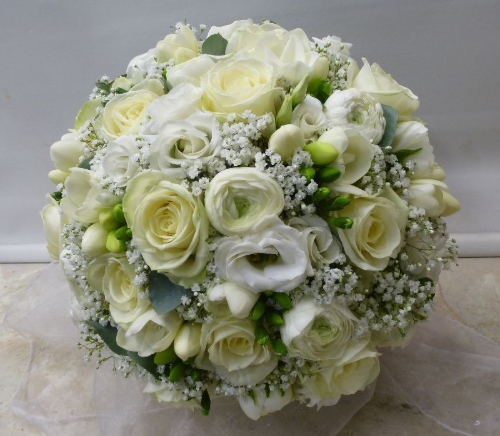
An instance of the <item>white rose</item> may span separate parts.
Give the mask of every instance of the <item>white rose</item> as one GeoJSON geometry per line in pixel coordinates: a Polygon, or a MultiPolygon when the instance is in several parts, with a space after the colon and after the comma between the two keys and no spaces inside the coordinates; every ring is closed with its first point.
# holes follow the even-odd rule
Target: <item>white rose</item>
{"type": "Polygon", "coordinates": [[[341,177],[330,186],[335,189],[339,185],[352,185],[366,174],[370,168],[375,154],[375,147],[356,130],[352,128],[335,127],[323,133],[318,139],[318,142],[324,142],[332,144],[338,151],[339,157],[330,167],[339,169],[342,173],[341,177]]]}
{"type": "Polygon", "coordinates": [[[386,188],[381,195],[374,197],[355,197],[351,199],[351,203],[341,211],[336,213],[353,219],[354,223],[351,229],[338,229],[338,234],[346,254],[352,262],[363,270],[380,271],[386,268],[390,258],[396,255],[402,244],[407,220],[407,208],[405,204],[392,189],[386,188]]]}
{"type": "Polygon", "coordinates": [[[174,66],[168,70],[167,80],[169,87],[174,88],[184,83],[188,83],[197,87],[200,87],[201,83],[201,77],[207,73],[215,64],[214,60],[208,55],[201,55],[181,64],[174,66]]]}
{"type": "Polygon", "coordinates": [[[340,242],[334,237],[327,223],[319,217],[314,215],[311,216],[305,215],[302,217],[295,217],[291,219],[288,224],[300,231],[302,236],[307,244],[310,261],[312,266],[316,268],[320,268],[327,264],[333,263],[342,253],[340,242]]]}
{"type": "Polygon", "coordinates": [[[245,235],[262,225],[267,217],[277,216],[282,212],[284,205],[284,194],[278,183],[271,177],[255,168],[232,168],[219,172],[210,182],[205,193],[205,206],[212,226],[225,235],[245,235]]]}
{"type": "Polygon", "coordinates": [[[295,108],[292,113],[291,123],[298,126],[303,132],[305,139],[315,141],[319,132],[325,128],[327,124],[327,119],[323,111],[322,103],[317,99],[309,95],[307,95],[303,101],[298,105],[295,108]]]}
{"type": "Polygon", "coordinates": [[[356,129],[366,139],[373,144],[378,144],[383,136],[386,124],[382,107],[376,100],[367,93],[356,89],[353,88],[341,91],[336,91],[329,97],[325,103],[325,113],[330,122],[334,126],[347,126],[356,129]]]}
{"type": "Polygon", "coordinates": [[[426,175],[431,172],[435,164],[435,158],[432,147],[429,141],[428,130],[422,123],[415,121],[407,121],[398,123],[394,138],[391,144],[391,152],[396,153],[404,150],[417,151],[417,152],[406,157],[400,158],[400,163],[404,164],[409,161],[413,162],[415,166],[412,170],[407,172],[408,176],[412,179],[427,178],[426,175]]]}
{"type": "Polygon", "coordinates": [[[294,156],[293,155],[298,148],[300,150],[305,144],[305,140],[303,132],[298,126],[291,124],[287,124],[276,130],[270,137],[268,143],[268,148],[273,150],[280,155],[284,163],[294,156]]]}
{"type": "Polygon", "coordinates": [[[106,105],[102,113],[99,118],[100,126],[105,135],[112,140],[125,135],[134,134],[138,132],[140,124],[146,116],[148,106],[159,97],[157,93],[147,90],[138,90],[114,96],[106,105]]]}
{"type": "Polygon", "coordinates": [[[312,298],[306,297],[301,300],[290,310],[284,313],[284,324],[280,329],[282,339],[288,349],[290,356],[298,356],[312,360],[322,360],[340,358],[352,342],[354,333],[359,321],[349,309],[340,303],[334,302],[328,305],[318,305],[312,298]]]}
{"type": "Polygon", "coordinates": [[[189,170],[184,165],[197,162],[207,163],[219,152],[222,146],[218,120],[212,114],[199,112],[190,116],[184,121],[173,121],[165,123],[160,130],[158,135],[151,145],[149,156],[151,168],[160,170],[170,178],[182,180],[188,176],[189,170]]]}
{"type": "Polygon", "coordinates": [[[244,413],[251,419],[256,420],[261,417],[280,410],[294,400],[292,388],[288,387],[286,390],[274,389],[267,393],[266,393],[264,388],[252,389],[253,394],[252,397],[245,395],[238,397],[239,403],[244,413]]]}
{"type": "Polygon", "coordinates": [[[302,381],[303,387],[300,394],[309,400],[308,406],[312,407],[315,406],[319,407],[332,405],[336,403],[341,395],[351,395],[359,391],[364,389],[377,378],[380,371],[380,367],[378,356],[379,355],[371,345],[365,341],[353,342],[341,358],[319,362],[319,369],[311,371],[314,377],[302,381]]]}
{"type": "Polygon", "coordinates": [[[353,87],[369,93],[373,97],[380,103],[390,106],[398,110],[400,116],[410,115],[419,108],[419,104],[418,97],[412,93],[410,89],[400,85],[376,63],[370,66],[367,60],[363,58],[363,66],[353,81],[353,87]]]}
{"type": "Polygon", "coordinates": [[[408,189],[410,194],[409,203],[411,205],[424,209],[428,217],[449,216],[459,211],[460,209],[460,202],[448,192],[448,186],[441,181],[429,179],[418,179],[416,180],[411,180],[410,185],[408,189]]]}
{"type": "Polygon", "coordinates": [[[198,41],[192,30],[187,25],[181,25],[176,33],[167,35],[164,40],[158,42],[155,51],[155,55],[158,62],[163,63],[173,59],[175,64],[179,64],[187,61],[199,55],[199,50],[198,41]]]}
{"type": "Polygon", "coordinates": [[[256,293],[268,290],[280,292],[287,292],[300,285],[305,279],[311,268],[307,251],[307,247],[299,232],[293,228],[285,225],[278,219],[270,220],[269,226],[256,233],[251,233],[241,238],[236,236],[222,238],[215,253],[215,264],[219,276],[226,280],[236,283],[256,293]]]}
{"type": "Polygon", "coordinates": [[[229,113],[242,113],[248,109],[256,115],[263,115],[267,113],[275,113],[275,102],[279,92],[276,86],[276,76],[272,67],[262,61],[255,59],[233,57],[218,63],[201,78],[201,86],[204,92],[203,100],[205,109],[212,112],[229,113]]]}
{"type": "Polygon", "coordinates": [[[182,120],[197,112],[201,111],[202,107],[201,103],[201,99],[203,92],[201,88],[198,88],[191,84],[186,83],[175,87],[168,93],[155,100],[148,108],[148,113],[151,119],[142,130],[145,134],[158,134],[161,127],[165,122],[182,120]]]}
{"type": "Polygon", "coordinates": [[[202,325],[188,322],[182,325],[177,334],[174,340],[174,349],[175,353],[180,359],[184,361],[191,357],[196,356],[201,350],[200,338],[201,336],[201,326],[202,325]]]}
{"type": "Polygon", "coordinates": [[[208,30],[207,38],[215,34],[220,34],[224,39],[228,40],[235,31],[241,28],[244,28],[250,25],[253,25],[253,22],[250,18],[245,20],[238,20],[228,25],[222,26],[213,26],[208,30]]]}
{"type": "Polygon", "coordinates": [[[236,318],[245,318],[249,316],[250,312],[259,298],[259,295],[235,283],[229,282],[223,282],[212,287],[207,293],[208,299],[206,306],[208,311],[217,315],[217,316],[230,314],[236,318]]]}
{"type": "Polygon", "coordinates": [[[256,339],[254,333],[255,325],[248,319],[230,318],[217,318],[210,324],[204,323],[202,327],[201,342],[202,353],[198,356],[196,361],[197,367],[206,368],[215,367],[216,371],[236,386],[243,386],[258,383],[273,371],[277,364],[278,358],[268,344],[260,345],[256,339]]]}
{"type": "Polygon", "coordinates": [[[59,258],[60,250],[61,217],[59,210],[59,206],[53,201],[44,207],[40,213],[43,223],[44,230],[47,243],[47,250],[51,258],[56,260],[59,258]]]}
{"type": "Polygon", "coordinates": [[[184,395],[183,391],[171,386],[172,385],[161,381],[157,380],[153,382],[149,381],[143,391],[143,393],[148,393],[154,395],[158,401],[162,402],[166,402],[175,407],[182,407],[183,409],[187,408],[191,410],[197,409],[201,406],[198,401],[193,399],[189,400],[184,400],[184,395]]]}
{"type": "Polygon", "coordinates": [[[126,193],[123,199],[123,208],[127,223],[132,230],[134,240],[151,269],[166,273],[173,280],[184,285],[190,280],[198,280],[203,276],[210,254],[207,242],[209,223],[201,200],[190,193],[183,186],[168,181],[166,176],[159,171],[149,170],[139,174],[129,182],[126,193]]]}
{"type": "Polygon", "coordinates": [[[70,175],[66,178],[65,183],[66,194],[61,200],[60,205],[62,212],[71,219],[90,224],[98,221],[99,213],[107,208],[112,207],[119,202],[119,198],[100,188],[98,183],[91,171],[81,168],[75,167],[70,170],[70,175]]]}
{"type": "Polygon", "coordinates": [[[167,349],[172,344],[183,321],[179,314],[175,310],[159,316],[152,307],[151,307],[132,322],[122,326],[118,331],[116,341],[119,346],[127,350],[136,352],[141,356],[145,357],[167,349]]]}
{"type": "Polygon", "coordinates": [[[102,168],[105,174],[119,187],[125,187],[129,181],[131,179],[138,173],[140,166],[138,162],[138,158],[140,155],[140,151],[137,145],[136,138],[133,136],[123,136],[110,143],[109,143],[106,149],[106,153],[102,160],[102,168]]]}

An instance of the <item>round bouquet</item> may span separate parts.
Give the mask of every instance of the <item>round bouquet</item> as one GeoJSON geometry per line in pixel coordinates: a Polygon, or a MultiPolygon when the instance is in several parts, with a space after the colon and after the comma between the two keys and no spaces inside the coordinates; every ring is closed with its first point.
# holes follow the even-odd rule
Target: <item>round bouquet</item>
{"type": "Polygon", "coordinates": [[[56,168],[48,176],[57,186],[42,214],[51,254],[61,264],[73,293],[71,312],[81,331],[81,347],[102,362],[113,358],[115,370],[144,377],[144,391],[169,404],[210,412],[210,398],[233,395],[250,418],[257,419],[296,400],[315,407],[331,405],[371,384],[378,377],[380,348],[404,345],[416,324],[428,318],[440,271],[456,259],[456,245],[448,236],[443,218],[460,208],[443,181],[445,174],[435,160],[425,124],[413,115],[419,104],[418,98],[375,64],[364,59],[361,69],[349,53],[350,45],[333,36],[310,40],[301,29],[288,31],[266,20],[261,25],[245,19],[226,26],[196,29],[182,22],[150,51],[134,58],[120,78],[100,78],[70,131],[49,149],[56,168]]]}

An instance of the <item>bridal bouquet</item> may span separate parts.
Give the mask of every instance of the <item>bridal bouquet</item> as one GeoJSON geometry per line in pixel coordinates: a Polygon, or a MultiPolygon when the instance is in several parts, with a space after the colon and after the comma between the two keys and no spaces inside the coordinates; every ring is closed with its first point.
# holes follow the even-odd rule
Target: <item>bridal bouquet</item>
{"type": "Polygon", "coordinates": [[[363,59],[361,69],[349,53],[350,45],[333,36],[310,40],[301,28],[288,31],[269,21],[258,24],[245,20],[207,30],[181,23],[151,50],[132,59],[124,74],[114,79],[101,77],[77,116],[74,127],[49,149],[56,169],[48,174],[56,188],[42,213],[50,254],[59,260],[73,293],[71,312],[81,331],[80,347],[100,363],[112,359],[116,371],[144,377],[145,391],[159,400],[209,413],[211,398],[233,395],[252,420],[275,411],[296,400],[320,408],[365,388],[378,377],[381,347],[403,345],[418,323],[428,318],[441,270],[456,260],[456,244],[449,239],[443,218],[461,207],[443,182],[445,174],[435,160],[425,124],[413,115],[419,105],[418,97],[397,82],[378,65],[363,59]]]}

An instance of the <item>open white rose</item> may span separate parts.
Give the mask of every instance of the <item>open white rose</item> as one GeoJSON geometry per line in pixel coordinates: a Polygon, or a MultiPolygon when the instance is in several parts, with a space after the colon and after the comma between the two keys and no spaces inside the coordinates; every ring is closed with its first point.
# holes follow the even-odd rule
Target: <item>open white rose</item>
{"type": "Polygon", "coordinates": [[[253,396],[245,395],[238,397],[239,403],[244,413],[251,419],[256,420],[261,417],[280,410],[294,400],[292,388],[288,387],[286,390],[274,389],[267,393],[266,393],[264,388],[253,389],[253,396]]]}
{"type": "Polygon", "coordinates": [[[192,30],[187,25],[181,25],[176,33],[167,35],[164,40],[158,42],[155,51],[155,56],[158,62],[163,63],[173,59],[175,64],[180,64],[198,56],[199,52],[198,40],[192,30]]]}
{"type": "Polygon", "coordinates": [[[215,264],[218,275],[224,279],[238,284],[256,293],[268,290],[279,292],[287,292],[302,284],[311,268],[306,244],[297,230],[282,223],[279,219],[270,220],[271,225],[256,233],[246,235],[241,238],[237,236],[222,238],[215,253],[215,264]]]}
{"type": "Polygon", "coordinates": [[[218,316],[223,315],[230,314],[236,318],[246,318],[259,298],[259,295],[235,283],[229,282],[223,282],[212,287],[208,292],[208,300],[206,306],[208,311],[218,316]]]}
{"type": "Polygon", "coordinates": [[[138,147],[134,136],[123,136],[108,144],[105,155],[102,160],[102,168],[105,174],[110,177],[115,184],[120,187],[125,187],[130,179],[131,179],[138,173],[140,166],[138,162],[138,158],[140,155],[140,151],[138,147]]]}
{"type": "Polygon", "coordinates": [[[366,139],[373,144],[378,144],[383,136],[386,124],[382,107],[376,100],[367,93],[352,87],[351,89],[335,91],[325,102],[325,113],[330,123],[334,126],[347,126],[356,129],[366,139]]]}
{"type": "Polygon", "coordinates": [[[448,186],[441,181],[429,179],[417,179],[410,182],[409,190],[410,194],[409,204],[423,209],[426,211],[426,215],[430,217],[445,216],[449,216],[460,210],[460,204],[457,199],[448,192],[448,186]]]}
{"type": "Polygon", "coordinates": [[[190,193],[180,185],[170,182],[165,175],[159,171],[149,170],[139,174],[130,181],[125,195],[123,199],[123,208],[128,226],[132,229],[134,240],[141,251],[144,259],[151,269],[166,273],[173,280],[181,284],[200,279],[204,274],[206,265],[210,256],[207,242],[209,222],[201,200],[190,193]]]}
{"type": "Polygon", "coordinates": [[[166,383],[161,381],[157,381],[153,382],[149,381],[143,391],[143,393],[148,393],[154,395],[158,401],[168,403],[172,406],[177,407],[187,408],[191,410],[194,410],[200,407],[200,405],[198,401],[192,399],[188,401],[189,400],[184,400],[184,393],[180,390],[166,383]]]}
{"type": "Polygon", "coordinates": [[[182,166],[197,161],[207,163],[219,152],[222,146],[222,140],[220,134],[218,121],[212,114],[199,112],[188,117],[185,121],[169,121],[162,126],[158,135],[150,147],[149,159],[152,169],[160,170],[172,179],[185,179],[187,175],[186,169],[182,166]]]}
{"type": "Polygon", "coordinates": [[[205,204],[208,216],[213,227],[223,234],[228,236],[237,235],[244,235],[264,224],[267,217],[277,216],[282,212],[284,205],[284,194],[278,183],[271,177],[255,168],[249,167],[247,168],[232,168],[219,172],[210,182],[205,193],[205,204]]]}
{"type": "Polygon", "coordinates": [[[204,323],[202,327],[201,344],[202,353],[198,356],[196,362],[198,367],[205,368],[212,366],[225,378],[238,387],[258,383],[273,371],[277,364],[278,358],[268,344],[260,345],[257,341],[254,333],[255,325],[248,319],[229,318],[217,318],[210,324],[204,323]]]}
{"type": "Polygon", "coordinates": [[[310,140],[315,141],[320,131],[322,131],[327,125],[327,119],[323,111],[322,103],[317,99],[309,95],[307,95],[303,101],[295,107],[292,113],[291,123],[298,126],[302,131],[306,140],[310,140]]]}
{"type": "Polygon", "coordinates": [[[298,356],[312,360],[336,359],[341,357],[352,342],[356,327],[359,321],[346,306],[336,302],[326,305],[318,305],[312,298],[306,297],[301,300],[290,310],[284,313],[284,324],[280,329],[282,339],[288,349],[290,356],[298,356]]]}
{"type": "Polygon", "coordinates": [[[248,109],[257,115],[263,115],[267,113],[275,113],[275,102],[278,95],[275,72],[271,66],[257,59],[245,58],[240,56],[231,58],[218,63],[201,78],[201,87],[204,92],[203,101],[205,109],[212,112],[229,113],[242,113],[248,109]]]}
{"type": "Polygon", "coordinates": [[[362,390],[376,379],[380,371],[380,367],[378,356],[379,355],[371,345],[365,341],[352,342],[343,355],[339,358],[320,362],[318,369],[312,371],[313,377],[306,380],[302,380],[303,388],[300,393],[308,400],[308,406],[312,407],[314,406],[321,407],[335,404],[342,395],[350,395],[362,390]]]}
{"type": "Polygon", "coordinates": [[[410,115],[419,108],[419,104],[418,97],[411,92],[411,90],[399,84],[376,63],[370,65],[367,60],[363,57],[363,66],[353,81],[353,87],[369,93],[373,97],[380,103],[390,106],[398,110],[400,116],[410,115]]]}
{"type": "Polygon", "coordinates": [[[174,88],[184,83],[188,83],[197,87],[200,87],[201,83],[201,77],[207,73],[215,64],[215,63],[211,56],[207,55],[201,55],[190,60],[178,65],[176,65],[168,70],[167,81],[170,88],[174,88]]]}
{"type": "Polygon", "coordinates": [[[117,95],[108,102],[99,118],[100,126],[103,132],[109,139],[113,140],[121,136],[133,134],[138,132],[140,124],[146,116],[148,106],[159,97],[157,94],[148,90],[139,90],[117,95]]]}
{"type": "Polygon", "coordinates": [[[354,223],[351,229],[339,229],[338,234],[346,254],[353,263],[364,270],[374,271],[386,269],[391,256],[396,255],[402,244],[404,232],[407,221],[407,208],[405,204],[392,189],[386,188],[381,195],[374,197],[355,197],[351,199],[351,203],[337,214],[353,219],[354,223]]]}

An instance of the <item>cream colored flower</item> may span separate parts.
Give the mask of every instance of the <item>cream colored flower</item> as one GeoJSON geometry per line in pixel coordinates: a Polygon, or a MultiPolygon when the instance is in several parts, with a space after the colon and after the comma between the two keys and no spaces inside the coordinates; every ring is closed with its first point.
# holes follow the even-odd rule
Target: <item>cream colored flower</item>
{"type": "Polygon", "coordinates": [[[181,25],[176,33],[170,34],[165,37],[164,40],[158,42],[155,51],[155,55],[158,62],[163,63],[173,59],[175,64],[179,64],[187,61],[199,55],[199,48],[197,39],[192,30],[187,25],[181,25]]]}
{"type": "Polygon", "coordinates": [[[261,417],[280,410],[294,400],[292,388],[288,387],[286,390],[276,389],[276,388],[267,393],[266,393],[264,388],[253,389],[253,396],[245,395],[238,397],[239,403],[244,413],[251,419],[256,420],[261,417]]]}

